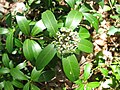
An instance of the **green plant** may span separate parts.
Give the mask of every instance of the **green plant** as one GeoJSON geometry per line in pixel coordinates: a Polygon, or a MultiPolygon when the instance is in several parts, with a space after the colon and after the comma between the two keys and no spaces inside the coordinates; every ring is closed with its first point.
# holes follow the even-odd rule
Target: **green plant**
{"type": "MultiPolygon", "coordinates": [[[[88,4],[82,2],[82,0],[73,0],[72,4],[69,0],[64,0],[67,2],[71,9],[68,13],[67,11],[67,15],[62,16],[67,18],[61,18],[57,17],[57,21],[54,14],[53,13],[53,7],[51,4],[52,0],[47,0],[51,3],[45,7],[48,9],[50,6],[50,10],[44,10],[39,21],[35,21],[29,20],[22,14],[18,14],[14,16],[9,16],[10,22],[7,18],[7,24],[9,28],[5,28],[1,27],[0,30],[1,37],[0,46],[1,59],[0,64],[0,89],[11,90],[13,90],[17,88],[20,88],[24,90],[40,90],[38,89],[42,87],[38,85],[41,82],[46,82],[52,79],[55,75],[55,65],[57,64],[56,58],[59,59],[62,64],[62,67],[66,76],[69,80],[73,82],[79,79],[80,70],[78,61],[76,55],[80,55],[80,52],[92,53],[93,51],[93,45],[91,41],[90,33],[84,25],[88,25],[89,27],[93,26],[96,30],[97,32],[98,28],[98,21],[96,17],[94,15],[95,12],[91,13],[90,14],[91,8],[87,8],[86,5],[89,6],[88,4]],[[56,64],[51,65],[52,61],[56,64]],[[79,4],[82,3],[82,5],[79,4]]],[[[90,72],[89,68],[90,64],[86,64],[84,75],[84,79],[85,83],[89,76],[90,72]]],[[[92,85],[100,86],[98,82],[92,82],[87,84],[87,87],[94,88],[96,87],[92,85]],[[89,87],[92,86],[94,87],[89,87]]],[[[30,6],[36,2],[32,1],[29,0],[29,2],[27,2],[30,6]]],[[[47,3],[41,1],[41,3],[47,3]]],[[[80,86],[83,85],[81,82],[80,86]]]]}

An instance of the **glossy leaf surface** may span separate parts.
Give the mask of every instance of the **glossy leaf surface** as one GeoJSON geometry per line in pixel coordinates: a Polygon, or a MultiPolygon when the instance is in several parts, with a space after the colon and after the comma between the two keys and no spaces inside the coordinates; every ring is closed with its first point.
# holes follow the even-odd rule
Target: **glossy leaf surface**
{"type": "Polygon", "coordinates": [[[66,76],[67,76],[69,80],[74,81],[78,79],[79,78],[80,70],[79,72],[80,68],[79,70],[79,65],[77,60],[75,56],[76,55],[70,55],[72,56],[68,56],[67,58],[62,58],[62,62],[63,68],[64,71],[66,76]]]}
{"type": "Polygon", "coordinates": [[[99,82],[91,82],[87,84],[87,87],[94,88],[98,87],[100,84],[99,82]]]}
{"type": "Polygon", "coordinates": [[[93,44],[89,41],[85,39],[81,39],[79,45],[78,44],[78,49],[84,52],[89,53],[93,52],[93,44]]]}
{"type": "Polygon", "coordinates": [[[9,64],[10,60],[7,53],[4,53],[2,56],[2,60],[3,64],[7,67],[9,67],[9,64]]]}
{"type": "Polygon", "coordinates": [[[17,80],[13,80],[12,83],[15,87],[22,88],[23,88],[24,85],[19,81],[17,80]]]}
{"type": "Polygon", "coordinates": [[[27,80],[28,79],[24,74],[24,73],[19,70],[20,69],[14,68],[10,70],[11,75],[16,79],[21,80],[27,80]]]}
{"type": "Polygon", "coordinates": [[[50,36],[55,36],[57,31],[58,31],[58,25],[54,15],[51,11],[48,10],[43,13],[42,14],[42,20],[50,34],[50,36]]]}
{"type": "Polygon", "coordinates": [[[71,8],[74,8],[76,0],[65,0],[71,8]]]}
{"type": "Polygon", "coordinates": [[[29,24],[26,18],[27,17],[21,16],[16,16],[16,18],[18,25],[21,30],[25,35],[29,35],[30,33],[30,29],[29,24]]]}
{"type": "Polygon", "coordinates": [[[83,78],[84,76],[84,81],[88,79],[90,75],[91,68],[91,64],[89,63],[87,63],[84,67],[84,71],[83,78]]]}
{"type": "Polygon", "coordinates": [[[90,35],[87,29],[83,27],[80,27],[79,33],[79,37],[82,38],[89,38],[90,36],[90,35]]]}
{"type": "Polygon", "coordinates": [[[82,13],[80,13],[80,12],[76,10],[73,10],[69,12],[67,18],[66,19],[65,26],[69,28],[74,30],[77,26],[78,24],[79,26],[79,24],[82,19],[82,13]]]}
{"type": "Polygon", "coordinates": [[[38,58],[36,60],[36,66],[38,70],[40,70],[46,66],[52,59],[56,53],[56,48],[55,50],[54,45],[50,44],[44,48],[40,53],[38,56],[38,58]]]}
{"type": "Polygon", "coordinates": [[[13,49],[13,33],[12,32],[7,36],[6,43],[6,48],[9,53],[12,53],[13,49]]]}
{"type": "Polygon", "coordinates": [[[46,28],[43,23],[41,19],[40,21],[37,22],[33,28],[31,32],[31,35],[34,36],[39,33],[41,32],[46,28]]]}
{"type": "Polygon", "coordinates": [[[97,18],[95,17],[91,14],[87,13],[83,13],[84,16],[86,20],[88,20],[96,30],[97,32],[98,29],[98,25],[99,27],[98,23],[99,25],[97,18]]]}

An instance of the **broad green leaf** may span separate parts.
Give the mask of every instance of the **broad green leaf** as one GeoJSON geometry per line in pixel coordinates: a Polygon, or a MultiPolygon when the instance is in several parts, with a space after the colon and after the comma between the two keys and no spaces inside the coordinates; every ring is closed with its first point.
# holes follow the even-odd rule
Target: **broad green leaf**
{"type": "Polygon", "coordinates": [[[40,70],[46,66],[52,59],[56,53],[56,49],[55,49],[53,44],[50,44],[44,48],[40,53],[38,56],[38,58],[36,60],[36,67],[39,71],[40,70]]]}
{"type": "Polygon", "coordinates": [[[10,74],[16,79],[21,80],[28,80],[27,76],[25,76],[23,72],[22,72],[17,68],[13,68],[10,70],[10,74]]]}
{"type": "Polygon", "coordinates": [[[113,27],[115,26],[111,26],[107,34],[112,35],[113,35],[117,32],[120,32],[120,29],[118,28],[113,27]]]}
{"type": "Polygon", "coordinates": [[[23,44],[19,39],[15,38],[15,46],[20,47],[18,48],[22,48],[23,44]]]}
{"type": "Polygon", "coordinates": [[[87,84],[87,87],[89,87],[93,89],[94,88],[95,88],[99,87],[100,83],[101,82],[91,82],[87,84]]]}
{"type": "Polygon", "coordinates": [[[84,70],[83,77],[84,81],[85,81],[89,78],[91,69],[91,65],[92,64],[88,63],[84,66],[84,70]]]}
{"type": "Polygon", "coordinates": [[[66,27],[74,30],[77,26],[78,24],[79,26],[79,24],[82,19],[82,13],[80,13],[80,12],[76,10],[73,10],[69,12],[67,17],[66,20],[65,25],[66,27]]]}
{"type": "Polygon", "coordinates": [[[23,88],[24,85],[19,81],[17,80],[13,80],[12,83],[15,87],[19,88],[23,88]]]}
{"type": "Polygon", "coordinates": [[[92,25],[96,30],[97,32],[98,30],[98,28],[99,24],[97,18],[95,17],[91,14],[87,13],[83,13],[84,16],[86,20],[87,20],[91,23],[89,24],[93,24],[92,25]]]}
{"type": "Polygon", "coordinates": [[[39,81],[42,82],[47,82],[51,80],[55,75],[55,72],[51,70],[47,70],[49,71],[43,71],[39,78],[39,81]]]}
{"type": "Polygon", "coordinates": [[[16,16],[16,18],[18,25],[21,30],[25,35],[29,35],[30,33],[30,29],[29,24],[26,18],[27,17],[21,16],[16,16]]]}
{"type": "Polygon", "coordinates": [[[14,90],[12,83],[9,81],[5,81],[4,86],[4,90],[14,90]]]}
{"type": "Polygon", "coordinates": [[[93,44],[89,41],[85,39],[81,39],[79,44],[78,45],[78,49],[84,52],[89,53],[93,52],[93,44]]]}
{"type": "Polygon", "coordinates": [[[34,81],[38,81],[39,78],[41,74],[41,72],[43,70],[37,71],[36,68],[33,68],[31,75],[31,80],[34,81]]]}
{"type": "Polygon", "coordinates": [[[12,53],[13,49],[13,32],[12,32],[7,36],[6,43],[6,48],[9,53],[12,53]]]}
{"type": "Polygon", "coordinates": [[[30,88],[30,82],[27,82],[23,88],[23,90],[29,90],[30,88]]]}
{"type": "Polygon", "coordinates": [[[24,55],[26,58],[26,59],[31,61],[35,59],[37,59],[38,56],[41,51],[41,47],[40,46],[36,41],[28,39],[27,38],[24,42],[23,47],[23,51],[24,55]]]}
{"type": "Polygon", "coordinates": [[[70,81],[74,81],[78,79],[79,78],[80,70],[78,62],[75,56],[76,55],[70,55],[72,56],[68,56],[67,58],[62,58],[62,62],[63,68],[64,71],[66,76],[67,76],[70,81]]]}
{"type": "Polygon", "coordinates": [[[0,68],[0,75],[3,74],[9,73],[11,71],[7,68],[0,68]]]}
{"type": "Polygon", "coordinates": [[[24,61],[25,62],[19,63],[16,67],[16,68],[21,69],[25,68],[27,65],[28,64],[24,61]]]}
{"type": "Polygon", "coordinates": [[[34,60],[34,55],[32,49],[32,44],[30,39],[26,39],[23,44],[23,52],[26,59],[31,61],[34,60]]]}
{"type": "Polygon", "coordinates": [[[31,85],[31,90],[40,90],[36,85],[32,84],[31,85]]]}
{"type": "Polygon", "coordinates": [[[65,0],[71,8],[74,8],[76,0],[65,0]]]}
{"type": "Polygon", "coordinates": [[[55,36],[57,31],[58,31],[58,25],[54,15],[50,10],[48,10],[43,13],[42,14],[42,20],[43,22],[50,34],[50,36],[55,36]]]}
{"type": "Polygon", "coordinates": [[[13,62],[14,61],[10,60],[9,65],[10,68],[13,68],[14,66],[13,62]]]}
{"type": "Polygon", "coordinates": [[[6,28],[0,28],[0,34],[5,34],[9,33],[9,30],[6,28]]]}
{"type": "Polygon", "coordinates": [[[106,76],[108,76],[108,72],[110,72],[108,70],[104,68],[100,68],[101,73],[106,76]]]}
{"type": "Polygon", "coordinates": [[[31,41],[32,47],[32,51],[35,59],[37,59],[37,58],[39,54],[42,50],[40,46],[36,41],[32,40],[31,41]]]}
{"type": "Polygon", "coordinates": [[[82,27],[80,27],[79,33],[79,37],[82,38],[89,38],[90,36],[90,34],[86,28],[82,27]]]}
{"type": "Polygon", "coordinates": [[[4,53],[2,56],[2,61],[4,65],[4,66],[9,67],[9,64],[10,60],[7,53],[4,53]]]}
{"type": "Polygon", "coordinates": [[[37,22],[33,28],[31,32],[31,35],[34,36],[39,33],[41,32],[46,28],[43,23],[41,19],[40,21],[37,22]]]}

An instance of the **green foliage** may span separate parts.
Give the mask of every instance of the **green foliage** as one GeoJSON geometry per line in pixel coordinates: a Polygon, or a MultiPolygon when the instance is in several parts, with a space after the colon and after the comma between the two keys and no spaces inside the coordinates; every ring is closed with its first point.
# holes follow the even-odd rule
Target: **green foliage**
{"type": "MultiPolygon", "coordinates": [[[[63,65],[60,65],[65,75],[71,82],[75,82],[79,86],[74,90],[84,90],[86,87],[86,90],[91,90],[96,88],[100,86],[101,81],[93,80],[95,81],[89,80],[95,70],[99,70],[99,71],[104,77],[104,78],[108,76],[108,69],[102,68],[99,61],[93,71],[92,63],[85,63],[82,79],[80,76],[80,68],[79,59],[77,56],[78,54],[87,53],[93,53],[93,45],[91,36],[89,28],[93,28],[97,33],[99,26],[99,22],[96,16],[97,12],[93,11],[91,6],[82,0],[65,0],[65,5],[59,5],[61,0],[26,0],[25,3],[26,8],[26,12],[21,12],[17,11],[6,15],[6,26],[0,26],[0,59],[1,57],[0,66],[0,90],[4,89],[5,90],[16,90],[14,89],[23,90],[40,90],[41,88],[40,84],[44,82],[48,82],[52,80],[57,74],[56,67],[60,62],[63,65]]],[[[119,80],[120,72],[119,67],[111,66],[113,73],[117,80],[119,80]]],[[[116,26],[108,31],[109,36],[116,33],[120,32],[116,26]]],[[[104,7],[103,0],[100,0],[99,4],[104,7]]],[[[112,5],[115,6],[115,2],[111,1],[112,5]]],[[[119,9],[116,9],[116,12],[119,13],[119,9]]]]}

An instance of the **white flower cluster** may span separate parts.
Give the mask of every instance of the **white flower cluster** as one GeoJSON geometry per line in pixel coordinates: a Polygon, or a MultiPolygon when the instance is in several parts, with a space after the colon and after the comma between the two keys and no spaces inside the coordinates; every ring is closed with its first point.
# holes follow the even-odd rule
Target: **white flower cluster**
{"type": "Polygon", "coordinates": [[[52,42],[55,44],[55,45],[57,49],[58,53],[63,54],[74,53],[76,49],[78,46],[78,42],[79,44],[80,40],[79,36],[76,30],[74,33],[71,29],[67,29],[66,27],[62,27],[60,30],[60,31],[57,32],[56,36],[55,41],[52,42]]]}

